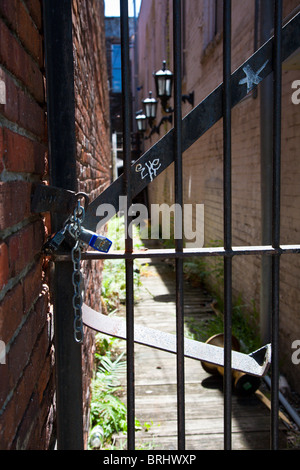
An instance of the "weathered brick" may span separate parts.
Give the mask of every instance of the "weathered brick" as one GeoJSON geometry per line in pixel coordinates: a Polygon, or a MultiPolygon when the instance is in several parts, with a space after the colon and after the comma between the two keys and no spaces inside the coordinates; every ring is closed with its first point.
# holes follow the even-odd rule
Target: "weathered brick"
{"type": "Polygon", "coordinates": [[[6,103],[1,105],[0,106],[1,113],[9,120],[19,125],[37,136],[44,141],[46,136],[45,112],[41,106],[19,87],[16,84],[10,76],[2,70],[1,71],[2,78],[5,82],[6,86],[6,103]]]}
{"type": "Polygon", "coordinates": [[[37,383],[37,391],[39,404],[41,404],[45,393],[47,388],[47,386],[53,372],[53,365],[51,356],[47,356],[43,367],[37,383]]]}
{"type": "Polygon", "coordinates": [[[42,58],[43,58],[42,47],[42,40],[34,23],[23,3],[17,0],[3,0],[0,3],[0,12],[6,19],[8,24],[19,37],[23,44],[32,55],[42,68],[43,65],[42,58]]]}
{"type": "Polygon", "coordinates": [[[9,252],[9,266],[10,276],[13,277],[17,276],[25,267],[33,261],[34,257],[41,249],[44,239],[44,227],[41,220],[29,224],[19,231],[9,237],[7,241],[9,252]]]}
{"type": "MultiPolygon", "coordinates": [[[[16,403],[9,402],[5,408],[0,416],[0,450],[9,450],[12,441],[15,435],[15,431],[17,424],[15,419],[16,409],[16,403]],[[8,426],[7,423],[11,423],[8,426]]],[[[17,395],[15,395],[15,399],[17,402],[17,395]]],[[[0,372],[0,377],[2,374],[2,369],[0,372]]],[[[7,380],[2,383],[7,384],[7,380]]],[[[7,366],[6,367],[7,370],[7,366]]]]}
{"type": "Polygon", "coordinates": [[[6,182],[0,182],[0,230],[10,227],[18,223],[27,218],[30,214],[30,204],[31,184],[24,181],[10,181],[6,182]]]}
{"type": "Polygon", "coordinates": [[[37,103],[30,98],[26,93],[18,89],[18,102],[19,106],[18,123],[21,127],[28,130],[40,138],[44,141],[46,134],[46,128],[45,113],[42,107],[37,103]]]}
{"type": "Polygon", "coordinates": [[[43,175],[45,170],[45,161],[46,147],[38,142],[36,142],[18,134],[6,128],[3,128],[3,161],[5,169],[11,172],[25,172],[35,174],[43,175]]]}
{"type": "Polygon", "coordinates": [[[0,304],[0,338],[7,344],[10,340],[14,333],[20,325],[23,315],[23,288],[21,283],[17,283],[11,290],[7,292],[0,304]]]}
{"type": "Polygon", "coordinates": [[[0,62],[18,79],[22,81],[32,95],[34,96],[38,103],[44,103],[44,87],[42,74],[39,68],[30,56],[20,44],[19,44],[2,20],[0,22],[0,42],[2,46],[0,49],[0,62]]]}
{"type": "Polygon", "coordinates": [[[27,383],[28,393],[32,392],[35,384],[36,376],[39,374],[44,362],[47,349],[49,347],[46,324],[46,318],[38,318],[34,310],[32,310],[26,319],[26,320],[18,334],[11,345],[7,358],[9,369],[9,387],[12,388],[19,380],[22,375],[26,372],[25,379],[27,383]]]}
{"type": "Polygon", "coordinates": [[[32,261],[32,241],[33,229],[31,224],[25,227],[25,228],[9,237],[7,241],[9,249],[10,267],[10,273],[11,277],[15,277],[20,274],[23,269],[32,261]]]}
{"type": "Polygon", "coordinates": [[[25,0],[25,2],[33,20],[35,23],[39,31],[40,30],[41,32],[42,26],[42,8],[40,0],[25,0]]]}
{"type": "MultiPolygon", "coordinates": [[[[3,161],[4,153],[3,134],[3,129],[0,127],[0,174],[4,169],[4,163],[3,161]]],[[[0,113],[1,111],[1,103],[0,105],[0,113]]],[[[0,78],[1,80],[1,75],[0,78]]]]}
{"type": "MultiPolygon", "coordinates": [[[[0,371],[0,379],[1,383],[0,394],[0,406],[2,410],[2,408],[6,400],[10,390],[9,391],[8,381],[9,373],[9,369],[7,364],[1,364],[0,371]]],[[[4,449],[1,446],[1,418],[0,421],[0,449],[4,449]]]]}
{"type": "MultiPolygon", "coordinates": [[[[7,369],[10,375],[9,380],[16,380],[13,376],[21,375],[13,395],[7,404],[4,411],[0,416],[0,448],[5,450],[15,448],[17,444],[20,446],[24,445],[21,438],[18,442],[18,436],[16,437],[16,431],[23,419],[26,410],[35,390],[37,377],[39,376],[44,364],[48,346],[48,342],[46,329],[45,327],[35,343],[27,346],[26,340],[30,339],[30,331],[28,327],[27,336],[23,331],[21,340],[18,345],[8,356],[15,356],[10,359],[7,369]],[[29,353],[32,349],[32,354],[29,353]]],[[[37,441],[37,449],[40,444],[37,441]]]]}
{"type": "MultiPolygon", "coordinates": [[[[22,420],[18,429],[18,433],[11,446],[11,450],[29,450],[28,447],[32,435],[38,437],[39,433],[38,410],[39,412],[38,403],[38,399],[36,393],[33,393],[30,397],[27,408],[22,418],[22,420]]],[[[34,448],[30,450],[35,450],[34,448]]],[[[37,441],[37,439],[34,440],[37,441]]]]}
{"type": "Polygon", "coordinates": [[[24,291],[24,311],[27,312],[31,308],[33,303],[38,297],[41,293],[42,289],[42,263],[40,262],[31,269],[23,281],[24,291]]]}
{"type": "Polygon", "coordinates": [[[17,87],[9,75],[0,67],[1,80],[5,83],[6,91],[6,100],[5,104],[0,105],[1,114],[2,114],[9,120],[13,122],[18,122],[19,111],[18,106],[18,89],[17,87]]]}
{"type": "Polygon", "coordinates": [[[0,243],[0,290],[7,284],[9,277],[9,266],[8,249],[7,244],[3,242],[4,243],[0,243]]]}

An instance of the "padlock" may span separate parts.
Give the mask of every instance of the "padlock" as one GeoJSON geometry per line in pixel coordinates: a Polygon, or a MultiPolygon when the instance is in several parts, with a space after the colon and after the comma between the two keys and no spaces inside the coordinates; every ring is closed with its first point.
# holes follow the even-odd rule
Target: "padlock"
{"type": "Polygon", "coordinates": [[[63,230],[58,231],[47,240],[43,247],[43,250],[45,253],[50,252],[57,250],[64,240],[65,238],[65,229],[61,229],[63,230]]]}
{"type": "Polygon", "coordinates": [[[106,253],[108,252],[112,244],[112,242],[107,238],[101,235],[95,233],[91,231],[87,230],[82,227],[81,226],[80,234],[79,232],[78,238],[83,242],[87,244],[98,251],[106,253]]]}

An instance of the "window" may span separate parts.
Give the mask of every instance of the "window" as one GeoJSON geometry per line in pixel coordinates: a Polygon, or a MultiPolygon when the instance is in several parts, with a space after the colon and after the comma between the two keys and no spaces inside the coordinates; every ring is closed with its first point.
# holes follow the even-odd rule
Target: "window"
{"type": "Polygon", "coordinates": [[[215,13],[214,11],[215,17],[215,35],[216,35],[222,32],[223,28],[223,0],[215,0],[215,13]]]}
{"type": "Polygon", "coordinates": [[[206,48],[215,38],[217,36],[222,32],[223,26],[223,0],[204,0],[203,21],[203,32],[204,48],[206,48]]]}
{"type": "Polygon", "coordinates": [[[112,92],[117,93],[121,93],[122,91],[122,86],[121,65],[121,45],[119,44],[112,44],[111,49],[111,57],[112,71],[111,86],[112,92]]]}

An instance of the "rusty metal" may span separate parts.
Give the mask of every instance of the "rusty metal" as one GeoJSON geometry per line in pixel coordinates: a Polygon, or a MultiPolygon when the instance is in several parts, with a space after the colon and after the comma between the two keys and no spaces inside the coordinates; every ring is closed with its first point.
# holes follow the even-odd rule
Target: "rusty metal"
{"type": "Polygon", "coordinates": [[[67,216],[73,212],[77,205],[78,199],[83,198],[84,200],[84,209],[87,210],[89,202],[89,198],[87,194],[82,192],[77,193],[63,188],[59,188],[55,186],[40,184],[33,185],[31,199],[31,213],[50,212],[67,216]]]}
{"type": "Polygon", "coordinates": [[[73,211],[76,206],[77,202],[76,193],[62,188],[58,188],[53,186],[49,186],[41,184],[38,184],[33,187],[31,202],[31,212],[35,213],[46,212],[57,212],[65,214],[69,214],[73,211]]]}

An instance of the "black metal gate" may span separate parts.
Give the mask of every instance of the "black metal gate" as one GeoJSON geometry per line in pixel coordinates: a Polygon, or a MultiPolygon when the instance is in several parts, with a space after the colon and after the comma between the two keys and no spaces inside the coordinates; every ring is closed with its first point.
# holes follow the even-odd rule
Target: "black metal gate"
{"type": "MultiPolygon", "coordinates": [[[[224,334],[225,338],[224,353],[224,449],[231,449],[232,341],[232,258],[242,255],[265,254],[272,258],[272,359],[271,363],[272,379],[272,405],[270,431],[272,449],[278,449],[279,427],[279,359],[278,354],[279,332],[279,285],[280,257],[287,253],[300,253],[300,245],[280,246],[280,159],[281,137],[281,63],[300,46],[300,14],[296,16],[282,29],[282,0],[275,0],[274,19],[274,35],[238,69],[231,75],[231,0],[223,0],[223,83],[183,119],[181,109],[181,0],[173,0],[174,85],[174,128],[132,165],[130,152],[131,122],[128,10],[127,1],[121,1],[122,77],[123,102],[123,149],[125,158],[124,173],[88,207],[84,226],[94,231],[101,218],[97,214],[98,205],[110,202],[118,212],[119,195],[127,196],[127,210],[131,206],[133,198],[147,186],[149,179],[141,179],[135,169],[137,164],[143,164],[160,156],[161,165],[157,175],[175,161],[175,203],[183,206],[182,173],[182,153],[209,129],[214,123],[223,117],[224,158],[223,162],[224,246],[219,248],[184,250],[182,239],[177,239],[174,250],[151,252],[154,257],[173,257],[176,261],[176,326],[178,437],[178,450],[185,450],[184,339],[183,262],[185,257],[198,256],[218,256],[224,259],[224,334]],[[236,86],[245,75],[242,69],[246,66],[256,73],[259,69],[262,80],[272,73],[274,78],[273,123],[273,175],[272,210],[272,245],[240,247],[232,246],[231,141],[231,109],[247,94],[246,87],[236,86]]],[[[128,422],[128,450],[135,449],[135,412],[134,321],[133,262],[135,258],[149,257],[149,253],[134,252],[132,240],[127,234],[125,252],[104,254],[97,252],[85,252],[81,259],[125,258],[126,262],[126,311],[128,422]]],[[[73,369],[68,378],[63,370],[60,374],[62,401],[57,403],[64,415],[72,405],[69,421],[61,419],[60,448],[79,448],[82,437],[80,433],[80,413],[74,417],[74,405],[69,403],[74,387],[80,387],[80,362],[77,345],[63,344],[65,340],[60,339],[58,345],[58,368],[72,358],[73,369]],[[79,364],[74,370],[74,356],[79,364]],[[68,388],[72,385],[72,392],[68,388]]],[[[45,2],[45,25],[49,35],[52,27],[64,29],[66,19],[70,13],[68,1],[56,2],[45,2]],[[56,7],[60,13],[53,16],[56,7]]],[[[57,274],[61,278],[70,275],[70,255],[58,253],[55,257],[57,274]]],[[[59,81],[56,75],[51,82],[51,48],[48,43],[48,96],[56,92],[53,83],[59,81]]],[[[64,319],[58,321],[57,329],[63,329],[65,339],[69,329],[73,327],[73,321],[64,319]]],[[[55,121],[55,114],[61,110],[50,110],[53,134],[63,131],[55,121]]],[[[67,181],[59,181],[58,177],[52,180],[56,186],[71,189],[67,181]]],[[[62,293],[58,284],[56,299],[61,299],[62,293]]],[[[63,306],[56,305],[56,309],[66,309],[66,299],[63,306]]],[[[70,135],[74,131],[71,124],[70,135]]],[[[57,311],[56,318],[62,315],[57,311]]],[[[66,291],[64,280],[64,296],[66,291]]],[[[73,54],[69,48],[68,54],[73,54]]]]}

